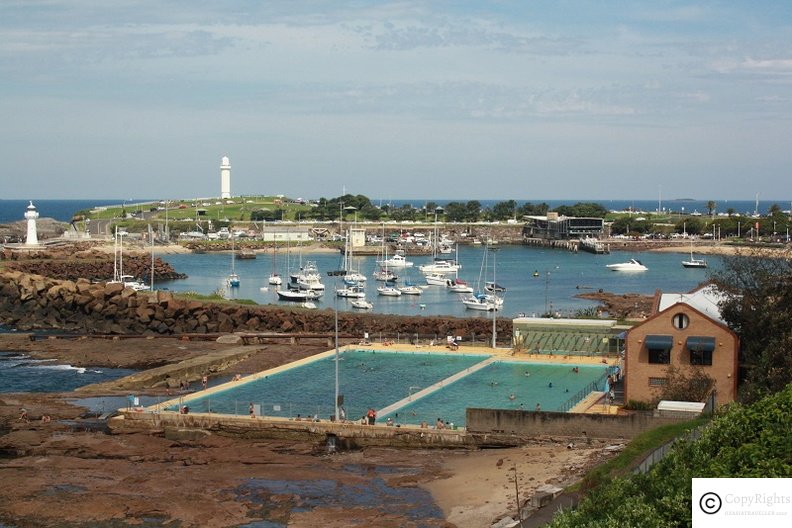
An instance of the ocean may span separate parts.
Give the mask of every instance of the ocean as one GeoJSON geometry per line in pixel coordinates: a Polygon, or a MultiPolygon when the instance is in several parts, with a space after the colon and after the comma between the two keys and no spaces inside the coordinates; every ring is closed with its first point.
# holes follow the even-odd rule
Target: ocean
{"type": "MultiPolygon", "coordinates": [[[[573,205],[580,202],[591,202],[598,203],[609,210],[620,211],[631,209],[635,211],[652,212],[660,209],[667,212],[682,213],[708,213],[707,200],[602,200],[580,199],[548,200],[536,199],[534,200],[516,200],[519,206],[527,202],[535,204],[547,203],[552,209],[562,205],[573,205]]],[[[33,200],[33,202],[41,216],[68,223],[76,212],[101,206],[141,203],[156,201],[156,199],[130,201],[126,199],[80,200],[33,200]]],[[[773,204],[777,204],[784,210],[792,208],[791,200],[762,200],[757,203],[753,200],[716,200],[716,212],[725,213],[729,208],[742,215],[752,215],[757,209],[760,214],[765,214],[773,204]]],[[[0,224],[22,220],[30,200],[0,200],[0,224]]],[[[423,207],[431,201],[442,207],[451,202],[467,202],[467,200],[427,199],[387,199],[371,198],[372,203],[376,205],[388,204],[398,207],[409,204],[417,208],[423,207]]],[[[484,209],[505,200],[479,200],[484,209]]]]}

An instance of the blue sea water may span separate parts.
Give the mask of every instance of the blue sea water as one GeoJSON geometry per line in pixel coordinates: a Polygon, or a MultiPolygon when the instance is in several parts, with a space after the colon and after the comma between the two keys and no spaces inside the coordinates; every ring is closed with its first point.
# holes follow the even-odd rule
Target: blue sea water
{"type": "Polygon", "coordinates": [[[65,222],[70,222],[76,212],[83,210],[89,210],[95,207],[122,204],[124,200],[118,199],[94,200],[40,200],[32,199],[30,200],[0,200],[0,223],[6,223],[24,220],[24,214],[31,200],[36,207],[39,213],[41,218],[52,218],[58,221],[65,222]]]}
{"type": "Polygon", "coordinates": [[[58,363],[53,360],[46,360],[34,359],[24,354],[12,351],[0,351],[0,393],[9,392],[68,392],[82,386],[111,380],[132,374],[136,371],[129,369],[96,367],[82,368],[58,363]]]}

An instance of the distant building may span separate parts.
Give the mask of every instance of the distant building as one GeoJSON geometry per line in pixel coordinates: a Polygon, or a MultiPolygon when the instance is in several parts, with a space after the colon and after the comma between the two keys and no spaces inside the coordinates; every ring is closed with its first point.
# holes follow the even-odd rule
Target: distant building
{"type": "MultiPolygon", "coordinates": [[[[261,231],[261,239],[266,242],[308,242],[312,240],[311,231],[309,228],[302,226],[276,226],[264,224],[261,231]]],[[[296,251],[300,251],[296,248],[292,248],[296,251]]]]}
{"type": "Polygon", "coordinates": [[[694,302],[688,303],[683,300],[667,306],[627,332],[625,343],[624,382],[624,395],[626,401],[654,402],[660,398],[664,387],[668,382],[669,366],[682,374],[689,374],[698,367],[714,380],[715,405],[720,406],[734,400],[737,394],[739,337],[719,319],[719,314],[705,313],[700,302],[708,303],[702,295],[688,294],[694,297],[694,302]]]}
{"type": "Polygon", "coordinates": [[[528,216],[524,217],[526,221],[523,231],[523,238],[536,238],[556,240],[561,239],[580,239],[588,237],[601,238],[604,233],[604,219],[595,217],[571,217],[561,216],[553,212],[548,212],[546,216],[528,216]]]}
{"type": "Polygon", "coordinates": [[[221,180],[221,198],[224,199],[231,198],[231,170],[230,161],[227,156],[223,156],[221,160],[220,172],[221,180]]]}

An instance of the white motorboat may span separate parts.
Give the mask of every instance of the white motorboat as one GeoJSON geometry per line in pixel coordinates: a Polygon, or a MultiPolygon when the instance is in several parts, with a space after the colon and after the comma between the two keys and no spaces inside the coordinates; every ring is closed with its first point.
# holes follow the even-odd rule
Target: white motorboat
{"type": "Polygon", "coordinates": [[[343,298],[361,298],[365,297],[365,288],[361,285],[351,285],[344,288],[340,288],[336,290],[337,296],[343,298]]]}
{"type": "Polygon", "coordinates": [[[348,271],[344,277],[344,282],[350,285],[357,283],[361,283],[367,280],[366,276],[356,271],[348,271]]]}
{"type": "Polygon", "coordinates": [[[395,274],[386,268],[383,268],[378,271],[375,271],[374,274],[375,280],[383,282],[394,282],[399,278],[395,274]]]}
{"type": "Polygon", "coordinates": [[[473,293],[474,291],[473,287],[468,284],[468,283],[461,279],[457,278],[452,281],[449,287],[449,292],[456,293],[473,293]]]}
{"type": "Polygon", "coordinates": [[[373,309],[373,304],[365,299],[361,298],[355,300],[350,303],[353,308],[366,310],[373,309]]]}
{"type": "Polygon", "coordinates": [[[462,267],[454,260],[434,260],[432,263],[419,266],[419,270],[424,274],[437,273],[441,273],[446,274],[455,273],[462,267]]]}
{"type": "Polygon", "coordinates": [[[461,302],[464,304],[467,309],[482,311],[497,311],[503,306],[503,299],[493,295],[486,295],[481,293],[477,293],[463,298],[461,302]]]}
{"type": "Polygon", "coordinates": [[[489,292],[505,292],[506,288],[500,285],[490,281],[485,283],[485,290],[489,292]]]}
{"type": "Polygon", "coordinates": [[[628,262],[609,264],[605,266],[612,271],[646,271],[649,269],[636,259],[630,259],[628,262]]]}
{"type": "Polygon", "coordinates": [[[136,291],[142,291],[149,290],[150,286],[137,279],[130,275],[120,275],[121,283],[126,287],[131,288],[136,291]]]}
{"type": "Polygon", "coordinates": [[[429,285],[440,286],[446,287],[451,285],[451,281],[445,274],[439,273],[430,273],[425,276],[426,283],[429,285]]]}
{"type": "Polygon", "coordinates": [[[378,294],[382,296],[390,296],[397,297],[402,295],[402,291],[394,286],[390,286],[386,284],[377,288],[378,294]]]}
{"type": "Polygon", "coordinates": [[[411,267],[415,264],[411,261],[408,261],[405,256],[401,253],[397,253],[390,258],[386,258],[381,260],[377,260],[377,264],[384,267],[389,268],[402,268],[411,267]]]}
{"type": "Polygon", "coordinates": [[[305,290],[324,291],[325,287],[321,280],[321,275],[319,272],[315,262],[311,261],[306,261],[306,263],[298,272],[290,274],[290,287],[305,290]]]}
{"type": "Polygon", "coordinates": [[[277,294],[280,300],[296,302],[303,302],[311,300],[316,300],[320,298],[322,294],[319,292],[311,290],[278,290],[277,294]]]}

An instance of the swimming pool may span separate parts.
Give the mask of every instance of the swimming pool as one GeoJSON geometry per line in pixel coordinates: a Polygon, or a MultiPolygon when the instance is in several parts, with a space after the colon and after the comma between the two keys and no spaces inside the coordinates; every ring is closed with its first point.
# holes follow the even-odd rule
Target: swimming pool
{"type": "MultiPolygon", "coordinates": [[[[369,408],[384,409],[377,418],[380,423],[390,416],[396,423],[420,424],[423,420],[433,425],[437,417],[464,426],[466,407],[474,407],[534,410],[538,402],[543,410],[555,411],[571,397],[606,373],[607,366],[579,366],[576,373],[571,364],[547,364],[500,360],[488,354],[471,354],[413,351],[354,349],[341,352],[339,364],[339,383],[347,419],[360,419],[369,408]],[[397,408],[393,404],[413,395],[414,399],[397,408]],[[457,378],[455,382],[447,379],[455,374],[457,378]]],[[[264,373],[249,381],[230,383],[206,394],[199,393],[183,401],[194,412],[246,415],[251,403],[256,407],[256,414],[277,417],[317,417],[326,419],[334,414],[335,364],[334,354],[325,354],[319,358],[268,374],[264,373]]],[[[171,405],[168,410],[178,410],[179,405],[171,405]]]]}
{"type": "MultiPolygon", "coordinates": [[[[382,408],[409,395],[411,391],[428,386],[480,362],[488,356],[416,352],[387,352],[371,350],[348,350],[341,353],[339,365],[340,392],[344,395],[344,406],[348,420],[362,417],[369,407],[382,408]]],[[[269,416],[288,417],[317,415],[325,419],[334,413],[335,363],[333,355],[246,383],[232,384],[226,389],[203,397],[191,398],[187,403],[191,411],[233,414],[247,414],[250,402],[260,406],[260,413],[269,416]]],[[[173,405],[169,410],[177,410],[173,405]]]]}
{"type": "Polygon", "coordinates": [[[389,416],[396,422],[415,424],[424,421],[433,426],[438,418],[459,425],[465,425],[465,408],[489,408],[523,410],[535,410],[538,403],[543,411],[560,411],[563,404],[585,387],[609,373],[605,365],[587,366],[578,366],[575,372],[571,364],[543,364],[507,361],[497,361],[476,372],[462,378],[429,395],[409,404],[389,416]]]}

